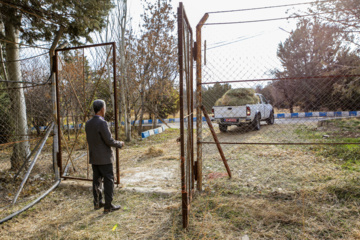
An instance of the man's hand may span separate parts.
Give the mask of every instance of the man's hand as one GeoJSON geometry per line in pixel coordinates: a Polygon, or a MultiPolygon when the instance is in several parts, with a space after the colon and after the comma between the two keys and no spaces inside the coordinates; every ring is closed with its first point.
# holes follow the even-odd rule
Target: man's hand
{"type": "Polygon", "coordinates": [[[123,147],[125,145],[123,141],[120,141],[121,147],[123,147]]]}

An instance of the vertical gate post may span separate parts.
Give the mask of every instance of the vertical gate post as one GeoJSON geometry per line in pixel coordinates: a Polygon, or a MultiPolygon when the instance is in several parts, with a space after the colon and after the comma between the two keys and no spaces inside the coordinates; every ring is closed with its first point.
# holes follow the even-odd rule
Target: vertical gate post
{"type": "Polygon", "coordinates": [[[53,166],[55,174],[55,178],[58,179],[60,178],[59,171],[58,154],[59,150],[58,137],[57,119],[58,115],[57,114],[57,103],[56,86],[55,77],[57,69],[56,62],[57,60],[55,56],[55,50],[58,43],[64,30],[64,26],[60,26],[60,28],[53,42],[49,52],[50,58],[51,84],[52,82],[51,92],[53,111],[53,120],[55,124],[53,129],[54,133],[53,140],[53,166]]]}
{"type": "MultiPolygon", "coordinates": [[[[114,106],[115,126],[115,139],[118,140],[119,140],[119,135],[118,137],[119,131],[119,122],[118,113],[117,94],[117,89],[116,80],[117,82],[116,73],[116,43],[114,42],[112,43],[113,53],[113,75],[114,80],[113,84],[114,92],[114,106]]],[[[119,150],[120,149],[116,148],[116,175],[117,179],[116,183],[119,184],[120,184],[120,174],[119,155],[119,150]]]]}
{"type": "Polygon", "coordinates": [[[60,107],[59,88],[58,69],[58,53],[59,52],[55,51],[55,71],[56,93],[56,101],[57,121],[57,127],[58,145],[58,149],[57,158],[60,170],[60,177],[64,176],[63,175],[62,160],[61,138],[61,122],[60,107]]]}
{"type": "Polygon", "coordinates": [[[60,178],[59,171],[59,165],[57,156],[58,152],[58,140],[57,119],[57,109],[56,98],[56,94],[55,69],[55,65],[54,61],[56,61],[56,59],[54,59],[54,55],[53,51],[50,51],[50,63],[52,76],[51,77],[52,86],[51,93],[52,98],[53,116],[53,120],[55,124],[53,130],[54,134],[53,139],[53,166],[55,174],[55,178],[58,179],[60,178]]]}
{"type": "Polygon", "coordinates": [[[181,180],[182,202],[182,210],[183,224],[183,228],[187,228],[188,224],[188,202],[186,184],[185,160],[184,155],[185,157],[184,134],[184,121],[183,90],[183,52],[183,34],[184,30],[183,23],[183,5],[181,1],[178,10],[178,37],[179,35],[178,42],[178,58],[179,64],[180,86],[180,140],[181,144],[180,148],[181,156],[181,180]]]}
{"type": "Polygon", "coordinates": [[[197,187],[198,191],[202,191],[202,164],[203,166],[202,159],[202,143],[201,145],[202,137],[202,115],[201,111],[202,101],[201,91],[202,85],[202,74],[201,51],[201,29],[203,25],[209,16],[207,12],[202,18],[198,24],[196,28],[196,45],[195,49],[196,63],[196,98],[197,102],[196,104],[197,110],[196,117],[197,139],[197,174],[196,172],[197,178],[197,187]]]}

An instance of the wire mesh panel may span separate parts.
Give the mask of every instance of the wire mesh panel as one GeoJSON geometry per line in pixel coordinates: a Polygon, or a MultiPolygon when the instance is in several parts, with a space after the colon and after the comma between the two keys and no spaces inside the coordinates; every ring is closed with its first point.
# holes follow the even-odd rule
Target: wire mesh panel
{"type": "MultiPolygon", "coordinates": [[[[60,160],[62,177],[88,180],[92,180],[92,171],[89,162],[88,148],[85,131],[85,123],[95,114],[92,105],[93,101],[100,98],[106,102],[106,112],[105,119],[108,123],[111,131],[116,139],[118,138],[118,125],[117,96],[115,60],[115,43],[103,44],[57,50],[57,74],[58,104],[59,119],[58,117],[60,150],[61,154],[60,160]]],[[[116,174],[116,182],[119,183],[119,153],[116,149],[116,163],[114,166],[116,174]]]]}
{"type": "MultiPolygon", "coordinates": [[[[237,22],[235,13],[209,13],[210,17],[202,27],[202,81],[201,102],[210,116],[219,141],[234,177],[234,181],[225,184],[219,183],[218,191],[241,195],[248,200],[244,213],[256,209],[272,216],[274,205],[287,206],[280,198],[290,196],[291,203],[298,205],[302,212],[288,214],[302,215],[304,232],[312,227],[305,222],[310,220],[314,209],[325,214],[326,210],[319,202],[321,197],[315,194],[323,194],[351,202],[356,197],[356,193],[349,189],[359,183],[357,175],[360,150],[359,146],[360,82],[359,56],[356,45],[341,38],[342,31],[329,24],[321,24],[318,19],[301,18],[261,22],[253,21],[251,13],[242,13],[242,21],[237,22]],[[346,200],[336,192],[332,189],[346,194],[346,200]],[[243,21],[246,16],[250,21],[243,21]],[[262,207],[257,206],[261,201],[262,207]]],[[[212,179],[227,176],[212,134],[207,123],[203,121],[202,136],[202,154],[204,165],[205,188],[209,186],[212,179]]],[[[336,201],[329,200],[325,203],[335,207],[336,201]]],[[[282,222],[274,219],[272,224],[282,226],[282,222]]],[[[259,220],[257,225],[267,224],[259,220]]],[[[328,216],[327,220],[332,221],[334,217],[328,216]]],[[[259,237],[276,235],[256,235],[259,237]]],[[[231,215],[230,211],[225,214],[231,215]]]]}
{"type": "Polygon", "coordinates": [[[53,122],[52,109],[51,87],[49,65],[49,55],[47,46],[25,46],[14,44],[6,48],[0,44],[0,161],[0,219],[20,209],[38,197],[47,189],[55,183],[55,178],[52,157],[52,144],[51,127],[53,122]],[[9,52],[17,50],[19,55],[17,59],[10,59],[9,52]],[[5,58],[5,51],[8,55],[5,58]]]}
{"type": "Polygon", "coordinates": [[[194,116],[193,109],[194,109],[193,102],[193,51],[192,53],[193,40],[192,31],[187,19],[182,3],[181,2],[178,11],[178,21],[179,61],[180,83],[180,125],[181,157],[181,173],[182,195],[183,226],[185,229],[188,225],[190,204],[194,189],[195,176],[194,172],[193,129],[193,120],[194,116]]]}
{"type": "MultiPolygon", "coordinates": [[[[295,143],[337,143],[336,139],[319,136],[320,131],[326,125],[332,125],[337,121],[350,121],[358,116],[360,108],[359,102],[360,96],[358,89],[360,75],[357,70],[358,57],[356,51],[351,50],[355,45],[340,43],[338,36],[340,30],[328,25],[322,25],[315,20],[308,19],[294,20],[274,21],[266,23],[261,29],[257,30],[256,23],[222,24],[227,22],[215,15],[203,26],[202,41],[202,103],[211,116],[221,143],[282,143],[286,144],[295,143]],[[295,28],[289,36],[281,38],[284,28],[295,28]],[[326,42],[326,38],[333,41],[326,42]],[[268,31],[262,31],[265,27],[268,31]]],[[[211,142],[212,138],[204,123],[204,142],[211,142]]]]}

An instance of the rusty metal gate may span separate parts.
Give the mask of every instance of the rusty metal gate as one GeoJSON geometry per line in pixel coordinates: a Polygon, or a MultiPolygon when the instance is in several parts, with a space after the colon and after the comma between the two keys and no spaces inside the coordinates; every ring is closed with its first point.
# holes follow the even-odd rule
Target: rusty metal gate
{"type": "Polygon", "coordinates": [[[180,129],[181,151],[181,179],[183,226],[185,229],[188,225],[190,205],[194,191],[195,178],[194,147],[193,120],[194,116],[193,93],[193,34],[182,3],[181,2],[178,11],[178,49],[180,81],[180,129]]]}
{"type": "MultiPolygon", "coordinates": [[[[119,128],[118,123],[118,91],[116,83],[116,54],[115,43],[100,44],[71,48],[57,49],[55,53],[56,55],[56,77],[58,128],[58,138],[59,146],[58,163],[60,170],[60,176],[65,179],[92,180],[92,173],[89,162],[88,146],[86,141],[85,126],[86,121],[93,116],[92,102],[96,99],[103,99],[106,103],[106,111],[105,120],[109,123],[109,127],[115,139],[118,139],[119,128]]],[[[116,148],[115,181],[118,185],[120,181],[119,152],[116,148]]]]}

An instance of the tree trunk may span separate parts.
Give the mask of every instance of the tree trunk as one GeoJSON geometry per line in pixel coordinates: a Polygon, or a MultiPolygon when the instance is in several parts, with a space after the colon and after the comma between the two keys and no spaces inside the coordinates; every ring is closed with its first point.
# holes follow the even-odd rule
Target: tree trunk
{"type": "MultiPolygon", "coordinates": [[[[119,105],[120,107],[118,108],[119,114],[118,112],[119,116],[119,135],[120,135],[122,127],[122,115],[123,117],[122,110],[122,101],[120,96],[119,105]]],[[[120,82],[121,84],[121,81],[120,82]]],[[[115,119],[115,116],[114,117],[115,119]]]]}
{"type": "Polygon", "coordinates": [[[138,116],[140,111],[140,107],[138,110],[134,109],[134,120],[133,124],[134,126],[137,120],[138,120],[138,116]]]}
{"type": "Polygon", "coordinates": [[[77,115],[76,111],[74,117],[73,121],[74,131],[76,137],[78,131],[77,130],[77,117],[76,113],[77,115]]]}
{"type": "Polygon", "coordinates": [[[155,104],[154,109],[154,113],[151,115],[153,116],[152,119],[152,127],[153,129],[156,128],[157,124],[157,117],[155,113],[157,112],[157,104],[155,104]]]}
{"type": "MultiPolygon", "coordinates": [[[[24,93],[23,84],[19,83],[13,83],[9,86],[16,88],[9,91],[9,93],[11,104],[10,109],[13,126],[13,131],[12,131],[15,136],[20,136],[15,141],[24,141],[14,145],[12,154],[11,159],[11,170],[18,170],[21,166],[25,159],[30,153],[30,147],[27,136],[28,132],[27,120],[26,111],[26,106],[24,93]]],[[[6,49],[7,69],[9,80],[10,81],[18,82],[22,81],[20,61],[19,61],[19,46],[13,43],[19,43],[19,30],[10,22],[5,22],[5,31],[6,39],[12,43],[6,43],[6,49]]]]}
{"type": "Polygon", "coordinates": [[[125,133],[127,142],[131,141],[131,118],[129,110],[130,103],[129,102],[125,95],[127,88],[127,80],[126,78],[127,74],[126,70],[127,70],[125,55],[125,33],[126,29],[127,11],[127,0],[122,0],[122,15],[120,19],[121,38],[120,47],[120,59],[121,77],[121,81],[122,85],[121,92],[123,105],[124,115],[125,133]]]}
{"type": "Polygon", "coordinates": [[[131,113],[130,102],[128,98],[126,106],[127,108],[128,118],[127,116],[128,126],[128,131],[126,135],[126,138],[129,140],[127,141],[131,141],[132,137],[131,136],[131,128],[132,130],[131,121],[131,113]]]}
{"type": "Polygon", "coordinates": [[[75,137],[76,135],[76,131],[75,127],[74,120],[75,119],[73,111],[71,111],[71,117],[72,115],[71,122],[74,127],[74,132],[73,130],[75,137]]]}
{"type": "Polygon", "coordinates": [[[121,61],[121,94],[122,104],[124,119],[124,124],[126,140],[127,142],[131,141],[131,125],[128,123],[130,122],[127,105],[129,104],[126,98],[125,94],[127,93],[126,88],[126,78],[125,63],[125,59],[123,59],[123,56],[124,52],[122,52],[121,61]]]}
{"type": "Polygon", "coordinates": [[[34,121],[33,124],[36,130],[38,136],[40,136],[41,131],[40,133],[40,127],[41,126],[37,125],[34,121]]]}
{"type": "Polygon", "coordinates": [[[140,95],[141,93],[140,101],[141,99],[140,115],[139,120],[138,135],[141,136],[142,130],[142,126],[144,111],[144,95],[145,87],[143,83],[141,85],[141,91],[140,95]]]}
{"type": "Polygon", "coordinates": [[[68,141],[70,141],[70,132],[69,117],[69,110],[67,109],[66,119],[67,123],[67,129],[68,141]]]}
{"type": "MultiPolygon", "coordinates": [[[[118,113],[115,113],[114,95],[113,90],[113,84],[111,76],[111,72],[110,61],[108,61],[107,64],[107,72],[109,88],[110,95],[111,101],[111,106],[114,112],[114,115],[118,113]]],[[[109,27],[108,27],[107,26],[105,36],[106,42],[109,42],[108,37],[109,27]]],[[[110,55],[111,47],[108,45],[106,48],[106,55],[110,55]]],[[[107,25],[109,26],[109,15],[107,17],[107,25]]],[[[111,49],[114,51],[116,51],[116,49],[111,49]]]]}
{"type": "MultiPolygon", "coordinates": [[[[113,110],[114,111],[116,111],[115,110],[114,97],[113,84],[111,76],[110,67],[110,62],[108,62],[107,65],[107,74],[108,78],[109,90],[111,101],[111,106],[113,110]]],[[[109,54],[110,50],[110,48],[108,48],[107,54],[109,54]]],[[[114,48],[113,51],[116,51],[114,48]]],[[[115,115],[116,113],[114,112],[114,114],[115,115]]]]}
{"type": "MultiPolygon", "coordinates": [[[[5,59],[4,59],[2,47],[3,47],[2,43],[0,41],[0,54],[1,68],[3,72],[3,74],[4,80],[8,81],[8,77],[5,65],[5,59]]],[[[3,33],[4,29],[4,27],[2,22],[0,22],[0,33],[3,33]]],[[[7,85],[8,87],[8,84],[7,85]]]]}

